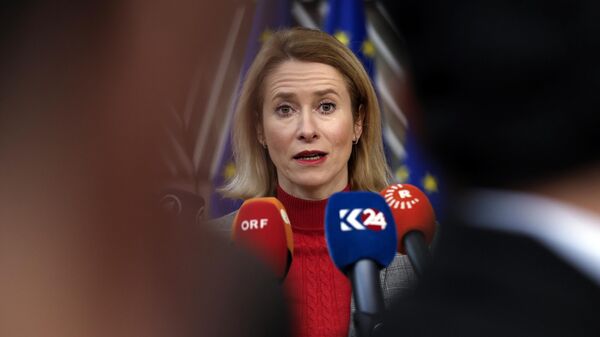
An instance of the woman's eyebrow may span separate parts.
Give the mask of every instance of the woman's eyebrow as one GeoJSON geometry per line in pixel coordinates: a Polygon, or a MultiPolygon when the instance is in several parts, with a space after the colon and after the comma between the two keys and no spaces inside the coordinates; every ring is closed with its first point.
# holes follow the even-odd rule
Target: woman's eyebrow
{"type": "Polygon", "coordinates": [[[278,92],[273,95],[272,100],[280,99],[285,100],[289,100],[293,99],[296,95],[295,93],[291,92],[278,92]]]}
{"type": "Polygon", "coordinates": [[[329,94],[333,94],[337,96],[339,96],[338,92],[335,89],[331,88],[327,88],[329,89],[319,90],[314,92],[313,95],[316,96],[323,96],[329,94]]]}

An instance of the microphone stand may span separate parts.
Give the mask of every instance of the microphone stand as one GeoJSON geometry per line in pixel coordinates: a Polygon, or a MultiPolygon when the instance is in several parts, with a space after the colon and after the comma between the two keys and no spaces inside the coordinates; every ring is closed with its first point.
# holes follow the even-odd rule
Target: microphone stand
{"type": "Polygon", "coordinates": [[[385,309],[381,288],[379,274],[379,266],[373,261],[368,259],[364,259],[356,262],[349,270],[349,277],[352,285],[352,289],[356,307],[353,317],[354,323],[359,337],[373,337],[378,335],[383,327],[382,322],[382,315],[385,309]]]}
{"type": "Polygon", "coordinates": [[[426,243],[425,244],[425,239],[422,233],[417,231],[410,231],[403,237],[404,246],[406,250],[406,254],[415,270],[418,277],[421,277],[424,271],[430,266],[432,259],[431,253],[426,243]]]}

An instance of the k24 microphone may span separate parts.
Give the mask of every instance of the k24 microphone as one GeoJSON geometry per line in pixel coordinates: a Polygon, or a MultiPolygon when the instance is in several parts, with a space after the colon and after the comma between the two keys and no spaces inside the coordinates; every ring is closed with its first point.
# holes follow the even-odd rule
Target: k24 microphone
{"type": "Polygon", "coordinates": [[[396,227],[396,231],[398,236],[398,252],[407,255],[419,277],[426,270],[431,262],[431,255],[428,246],[433,239],[435,231],[435,214],[432,206],[424,192],[412,185],[408,184],[395,184],[386,188],[380,193],[385,199],[391,210],[396,227]]]}
{"type": "Polygon", "coordinates": [[[326,206],[325,221],[325,234],[329,253],[335,265],[350,278],[356,307],[354,322],[360,337],[372,336],[381,329],[381,316],[385,309],[379,276],[379,270],[389,265],[395,256],[397,244],[396,230],[390,210],[384,199],[380,195],[370,192],[340,192],[331,196],[326,206]]]}
{"type": "Polygon", "coordinates": [[[259,259],[267,264],[273,271],[279,280],[283,281],[288,271],[292,261],[293,251],[293,242],[291,226],[289,219],[284,207],[278,199],[271,197],[264,197],[262,198],[255,198],[246,200],[239,209],[233,222],[232,237],[234,244],[244,247],[254,253],[259,259]]]}

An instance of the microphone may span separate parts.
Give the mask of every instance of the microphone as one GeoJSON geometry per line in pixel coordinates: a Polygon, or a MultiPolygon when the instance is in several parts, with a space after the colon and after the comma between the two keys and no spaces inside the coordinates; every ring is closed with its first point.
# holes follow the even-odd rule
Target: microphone
{"type": "Polygon", "coordinates": [[[407,254],[418,276],[421,276],[431,263],[432,257],[428,247],[429,243],[433,240],[435,229],[435,214],[432,206],[424,192],[412,185],[408,184],[396,184],[388,187],[380,193],[385,199],[390,208],[396,225],[396,229],[398,237],[398,253],[407,254]]]}
{"type": "Polygon", "coordinates": [[[350,279],[356,308],[354,315],[354,322],[360,337],[372,336],[377,332],[381,330],[382,324],[381,316],[385,309],[379,276],[379,270],[389,265],[395,256],[397,244],[396,230],[390,210],[384,199],[378,194],[370,192],[339,192],[332,195],[327,204],[325,214],[325,235],[330,256],[337,268],[347,275],[350,279]]]}
{"type": "Polygon", "coordinates": [[[239,209],[234,219],[232,231],[232,239],[235,244],[241,246],[250,251],[269,266],[279,280],[283,281],[288,271],[291,264],[293,253],[293,242],[291,226],[289,219],[284,207],[278,199],[271,197],[265,197],[261,198],[255,198],[246,200],[239,209]]]}

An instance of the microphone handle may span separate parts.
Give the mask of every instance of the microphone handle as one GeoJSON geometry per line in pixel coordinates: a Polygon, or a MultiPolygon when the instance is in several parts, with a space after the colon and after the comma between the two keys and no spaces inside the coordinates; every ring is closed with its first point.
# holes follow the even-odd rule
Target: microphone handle
{"type": "Polygon", "coordinates": [[[417,276],[421,277],[425,270],[430,266],[432,258],[431,254],[425,240],[424,236],[421,232],[417,231],[410,231],[403,237],[403,241],[406,251],[408,257],[417,275],[417,276]]]}
{"type": "Polygon", "coordinates": [[[350,267],[349,273],[356,309],[354,316],[354,320],[358,336],[363,337],[370,337],[376,335],[382,326],[382,321],[381,316],[384,312],[385,308],[380,282],[379,273],[380,268],[375,262],[369,259],[363,259],[358,261],[350,267]]]}

